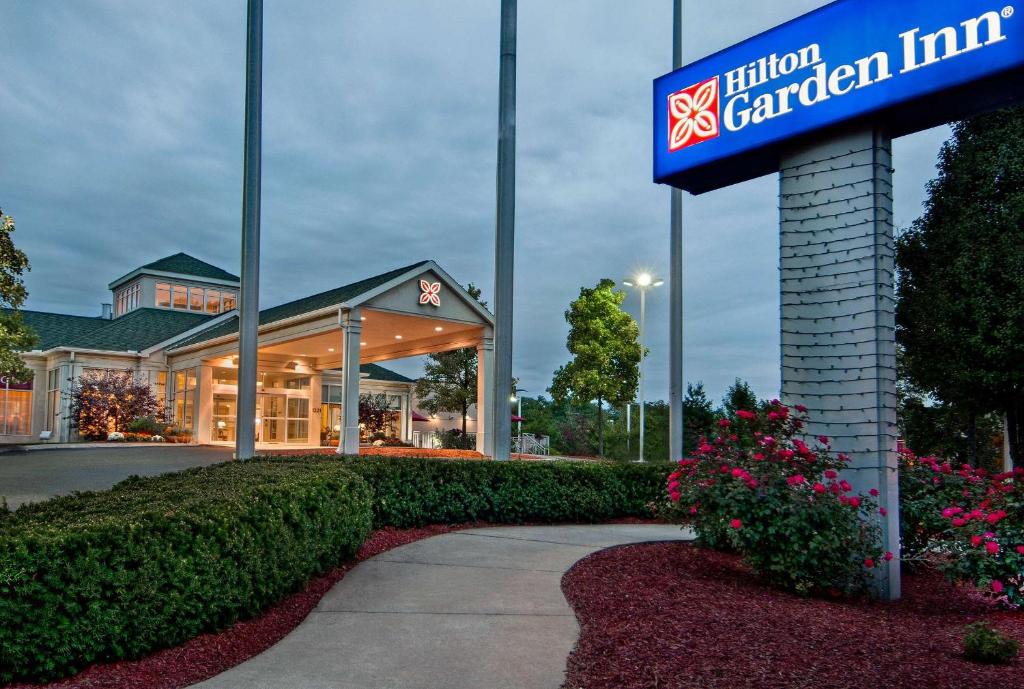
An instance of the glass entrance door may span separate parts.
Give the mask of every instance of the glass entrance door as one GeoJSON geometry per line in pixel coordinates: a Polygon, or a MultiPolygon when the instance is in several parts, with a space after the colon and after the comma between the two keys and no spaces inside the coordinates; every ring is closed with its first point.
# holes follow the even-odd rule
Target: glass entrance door
{"type": "Polygon", "coordinates": [[[321,430],[320,437],[322,446],[335,446],[339,443],[342,419],[342,405],[335,403],[322,403],[321,424],[321,430]]]}
{"type": "Polygon", "coordinates": [[[286,406],[287,400],[287,395],[265,394],[257,394],[257,415],[258,422],[256,432],[256,442],[269,443],[281,443],[285,441],[286,406]]]}

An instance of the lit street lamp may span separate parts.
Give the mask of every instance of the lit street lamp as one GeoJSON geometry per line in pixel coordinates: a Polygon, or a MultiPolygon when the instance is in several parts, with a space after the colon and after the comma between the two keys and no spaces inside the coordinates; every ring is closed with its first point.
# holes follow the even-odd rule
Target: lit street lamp
{"type": "Polygon", "coordinates": [[[526,390],[518,389],[514,389],[513,393],[510,397],[510,402],[516,404],[517,404],[517,413],[516,415],[519,420],[517,422],[517,432],[519,448],[519,452],[522,453],[522,396],[518,393],[526,392],[526,390]]]}
{"type": "Polygon", "coordinates": [[[640,305],[639,336],[641,351],[641,357],[639,365],[639,382],[638,386],[639,408],[639,451],[638,462],[644,463],[645,408],[644,399],[644,378],[643,373],[646,354],[644,345],[645,317],[645,303],[647,290],[664,284],[663,280],[653,278],[649,272],[641,272],[632,279],[623,281],[624,285],[638,289],[640,293],[640,305]]]}

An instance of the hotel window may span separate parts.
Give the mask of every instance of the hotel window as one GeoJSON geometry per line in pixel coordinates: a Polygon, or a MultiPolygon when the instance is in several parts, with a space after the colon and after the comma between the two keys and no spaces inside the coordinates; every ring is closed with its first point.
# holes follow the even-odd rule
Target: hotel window
{"type": "Polygon", "coordinates": [[[200,287],[192,287],[190,290],[190,310],[195,311],[203,311],[205,306],[204,289],[200,287]]]}
{"type": "Polygon", "coordinates": [[[221,299],[220,298],[221,293],[217,290],[207,290],[206,295],[206,311],[211,314],[216,314],[220,312],[221,299]]]}
{"type": "Polygon", "coordinates": [[[174,419],[177,426],[185,431],[192,431],[194,419],[196,387],[196,368],[174,372],[174,419]]]}
{"type": "Polygon", "coordinates": [[[155,397],[161,410],[165,409],[167,404],[166,395],[167,377],[168,375],[166,371],[157,371],[154,379],[151,375],[151,386],[155,397]]]}
{"type": "Polygon", "coordinates": [[[115,292],[115,316],[120,316],[138,308],[141,302],[141,284],[138,282],[115,292]]]}
{"type": "Polygon", "coordinates": [[[234,368],[216,367],[213,370],[213,384],[218,385],[226,385],[237,386],[238,380],[238,369],[234,368]]]}
{"type": "Polygon", "coordinates": [[[32,383],[11,383],[7,380],[0,389],[0,434],[7,435],[31,435],[32,395],[32,383]]]}
{"type": "Polygon", "coordinates": [[[178,309],[187,310],[188,306],[188,287],[181,285],[174,285],[172,289],[173,291],[173,300],[172,305],[174,309],[178,309]]]}
{"type": "Polygon", "coordinates": [[[171,286],[166,283],[157,283],[155,287],[156,293],[156,306],[163,308],[171,308],[171,286]]]}
{"type": "Polygon", "coordinates": [[[212,421],[212,436],[213,441],[233,442],[235,438],[237,403],[235,394],[217,394],[213,396],[212,421]]]}
{"type": "Polygon", "coordinates": [[[57,430],[60,411],[61,392],[60,391],[60,368],[49,370],[47,376],[47,423],[44,429],[53,431],[57,430]]]}
{"type": "Polygon", "coordinates": [[[306,442],[308,439],[309,427],[309,400],[305,398],[289,397],[287,401],[287,442],[306,442]]]}
{"type": "MultiPolygon", "coordinates": [[[[236,309],[237,296],[235,292],[216,289],[206,289],[202,287],[162,283],[157,283],[155,303],[157,307],[208,313],[214,315],[236,309]]],[[[121,292],[114,294],[118,304],[118,316],[121,312],[121,292]]],[[[137,291],[135,298],[135,306],[130,308],[137,308],[141,298],[141,291],[137,291]]],[[[130,296],[125,296],[125,308],[129,308],[131,300],[130,296]]]]}

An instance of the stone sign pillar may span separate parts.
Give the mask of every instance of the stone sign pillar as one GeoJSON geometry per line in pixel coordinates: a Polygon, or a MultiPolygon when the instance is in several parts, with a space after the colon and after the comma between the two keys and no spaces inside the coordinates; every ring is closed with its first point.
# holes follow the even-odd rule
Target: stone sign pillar
{"type": "Polygon", "coordinates": [[[883,548],[896,556],[875,570],[878,594],[889,601],[900,597],[899,528],[897,460],[894,264],[892,196],[891,139],[871,128],[832,135],[823,142],[789,152],[780,163],[780,243],[782,392],[784,403],[806,405],[810,418],[808,436],[827,435],[834,451],[851,457],[845,476],[859,494],[877,490],[879,504],[888,514],[880,519],[883,548]]]}

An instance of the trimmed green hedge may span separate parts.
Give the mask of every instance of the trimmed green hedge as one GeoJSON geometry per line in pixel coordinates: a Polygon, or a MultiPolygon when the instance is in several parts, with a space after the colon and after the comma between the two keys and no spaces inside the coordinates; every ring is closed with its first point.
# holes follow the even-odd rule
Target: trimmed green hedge
{"type": "Polygon", "coordinates": [[[50,680],[79,670],[91,662],[138,657],[157,648],[175,645],[206,631],[222,628],[241,618],[252,616],[321,572],[354,555],[371,529],[371,496],[367,484],[342,464],[259,461],[224,464],[146,479],[132,478],[107,491],[60,498],[21,509],[0,522],[0,683],[14,679],[50,680]]]}
{"type": "Polygon", "coordinates": [[[651,505],[662,498],[670,466],[577,462],[497,462],[434,459],[289,457],[219,465],[151,478],[132,478],[107,491],[65,497],[22,508],[0,520],[0,683],[14,679],[49,680],[72,673],[92,662],[134,658],[256,614],[315,575],[354,555],[372,527],[409,527],[437,523],[597,522],[623,516],[652,517],[651,505]]]}
{"type": "Polygon", "coordinates": [[[505,462],[365,457],[346,460],[373,488],[374,526],[414,527],[434,523],[459,523],[479,520],[498,523],[549,522],[597,522],[620,517],[652,517],[651,504],[663,499],[667,474],[673,466],[666,464],[622,464],[599,462],[505,462]]]}

